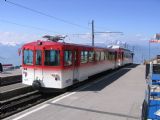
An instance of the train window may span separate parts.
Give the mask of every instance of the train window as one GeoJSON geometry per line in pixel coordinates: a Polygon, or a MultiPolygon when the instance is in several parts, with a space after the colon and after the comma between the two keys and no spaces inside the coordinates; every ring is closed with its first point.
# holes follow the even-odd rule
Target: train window
{"type": "Polygon", "coordinates": [[[129,56],[130,58],[129,53],[125,52],[124,55],[125,58],[129,58],[129,56]]]}
{"type": "Polygon", "coordinates": [[[74,51],[74,60],[76,63],[77,59],[77,51],[74,51]]]}
{"type": "Polygon", "coordinates": [[[42,63],[42,54],[41,50],[36,50],[36,65],[41,65],[42,63]]]}
{"type": "Polygon", "coordinates": [[[108,59],[110,60],[114,60],[115,58],[115,57],[114,53],[110,52],[109,53],[108,59]]]}
{"type": "Polygon", "coordinates": [[[107,50],[105,53],[105,59],[108,60],[109,56],[109,54],[107,50]]]}
{"type": "Polygon", "coordinates": [[[72,51],[64,51],[64,65],[67,66],[72,65],[72,51]]]}
{"type": "Polygon", "coordinates": [[[108,55],[108,60],[111,60],[111,52],[109,52],[108,55]]]}
{"type": "Polygon", "coordinates": [[[130,53],[128,53],[127,56],[127,58],[131,58],[132,57],[130,53]]]}
{"type": "Polygon", "coordinates": [[[118,53],[118,58],[121,59],[121,53],[118,53]]]}
{"type": "Polygon", "coordinates": [[[89,51],[89,62],[93,62],[94,60],[94,51],[89,51]]]}
{"type": "Polygon", "coordinates": [[[104,52],[101,52],[101,56],[100,60],[103,61],[105,59],[104,52]]]}
{"type": "Polygon", "coordinates": [[[31,50],[24,50],[24,59],[23,63],[27,65],[33,65],[33,51],[31,50]]]}
{"type": "Polygon", "coordinates": [[[126,58],[128,58],[128,53],[126,53],[126,58]]]}
{"type": "Polygon", "coordinates": [[[58,50],[45,50],[45,65],[50,66],[56,66],[60,65],[60,51],[58,50]]]}
{"type": "Polygon", "coordinates": [[[100,61],[100,52],[96,52],[96,61],[100,61]]]}
{"type": "Polygon", "coordinates": [[[115,60],[115,53],[112,53],[112,60],[115,60]]]}
{"type": "Polygon", "coordinates": [[[81,51],[81,63],[87,63],[88,61],[88,51],[81,51]]]}

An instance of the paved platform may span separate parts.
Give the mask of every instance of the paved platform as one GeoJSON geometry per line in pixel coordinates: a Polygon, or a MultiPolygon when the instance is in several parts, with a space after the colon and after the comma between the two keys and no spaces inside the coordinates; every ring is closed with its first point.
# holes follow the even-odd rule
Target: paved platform
{"type": "Polygon", "coordinates": [[[0,86],[6,85],[14,83],[21,82],[22,80],[22,76],[21,69],[14,69],[12,70],[5,71],[1,73],[0,74],[0,86]]]}
{"type": "Polygon", "coordinates": [[[21,69],[14,69],[12,70],[4,71],[1,73],[0,74],[0,78],[2,78],[12,76],[21,75],[22,73],[21,74],[21,69]]]}
{"type": "Polygon", "coordinates": [[[75,91],[66,93],[44,103],[29,109],[5,119],[6,120],[140,120],[141,108],[142,103],[144,98],[145,84],[144,72],[145,66],[140,65],[134,68],[130,68],[126,67],[99,79],[90,84],[83,86],[75,91]]]}

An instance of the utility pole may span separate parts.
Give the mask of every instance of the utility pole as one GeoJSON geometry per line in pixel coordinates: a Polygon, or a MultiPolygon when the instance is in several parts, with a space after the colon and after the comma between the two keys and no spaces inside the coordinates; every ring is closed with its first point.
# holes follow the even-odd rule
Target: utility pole
{"type": "Polygon", "coordinates": [[[95,34],[94,29],[94,20],[92,20],[92,45],[94,48],[94,32],[95,34]]]}
{"type": "Polygon", "coordinates": [[[119,33],[123,34],[123,32],[95,32],[94,29],[94,21],[93,19],[91,25],[92,23],[92,45],[94,48],[94,44],[95,34],[98,33],[98,34],[101,33],[108,33],[106,34],[111,33],[119,33]]]}

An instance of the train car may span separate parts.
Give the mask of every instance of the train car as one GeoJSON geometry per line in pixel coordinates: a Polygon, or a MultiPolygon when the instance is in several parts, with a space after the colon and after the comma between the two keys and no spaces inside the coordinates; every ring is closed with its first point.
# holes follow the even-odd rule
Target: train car
{"type": "Polygon", "coordinates": [[[23,84],[31,85],[36,88],[38,89],[47,88],[58,90],[66,88],[69,86],[73,85],[75,83],[86,80],[89,77],[98,73],[111,69],[115,69],[116,67],[117,55],[121,54],[122,57],[122,52],[117,52],[117,50],[106,48],[95,47],[84,45],[73,44],[62,42],[55,41],[51,40],[47,41],[38,40],[38,41],[25,44],[22,48],[22,62],[22,80],[23,84]]]}
{"type": "Polygon", "coordinates": [[[127,64],[133,63],[133,54],[134,56],[133,52],[127,49],[122,48],[118,48],[117,51],[119,54],[119,58],[118,56],[117,62],[118,66],[123,66],[127,64]]]}
{"type": "Polygon", "coordinates": [[[116,50],[116,68],[119,67],[132,63],[133,63],[133,59],[134,53],[131,51],[127,49],[123,48],[121,48],[121,47],[117,45],[112,45],[114,46],[110,46],[110,48],[116,50]]]}

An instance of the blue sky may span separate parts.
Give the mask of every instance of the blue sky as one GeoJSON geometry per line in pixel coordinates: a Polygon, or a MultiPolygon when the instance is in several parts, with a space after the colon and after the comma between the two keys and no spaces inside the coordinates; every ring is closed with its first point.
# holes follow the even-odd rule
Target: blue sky
{"type": "MultiPolygon", "coordinates": [[[[79,25],[83,27],[79,27],[69,24],[65,23],[55,19],[32,12],[9,3],[4,0],[0,0],[0,43],[10,42],[11,43],[21,43],[31,41],[37,39],[46,34],[70,34],[87,33],[91,33],[91,25],[90,23],[93,18],[95,22],[95,31],[120,31],[124,33],[124,36],[113,34],[115,35],[109,34],[95,35],[95,41],[102,43],[108,41],[120,40],[128,43],[132,45],[133,44],[148,45],[148,41],[155,33],[159,33],[160,23],[159,25],[160,19],[160,0],[6,0],[8,1],[22,5],[39,11],[44,13],[72,23],[79,25]],[[15,23],[34,27],[43,28],[43,30],[40,30],[29,28],[7,23],[6,20],[15,23]]],[[[88,43],[91,42],[90,36],[72,36],[68,40],[68,42],[88,43]]]]}
{"type": "MultiPolygon", "coordinates": [[[[160,25],[159,23],[160,19],[159,13],[160,9],[159,4],[160,6],[160,0],[40,0],[42,1],[36,0],[7,0],[9,1],[23,5],[56,17],[81,25],[85,27],[91,27],[87,24],[93,19],[95,20],[95,29],[105,31],[123,31],[126,35],[129,34],[133,35],[138,34],[145,34],[152,35],[159,31],[160,25]]],[[[4,0],[0,0],[0,19],[7,20],[21,24],[39,27],[59,32],[60,33],[81,33],[90,32],[90,29],[85,29],[67,24],[33,12],[27,10],[13,5],[8,3],[4,0]]],[[[1,27],[1,31],[22,32],[35,33],[39,30],[30,29],[4,23],[0,23],[1,27]]],[[[44,30],[40,32],[45,32],[44,30]]]]}

